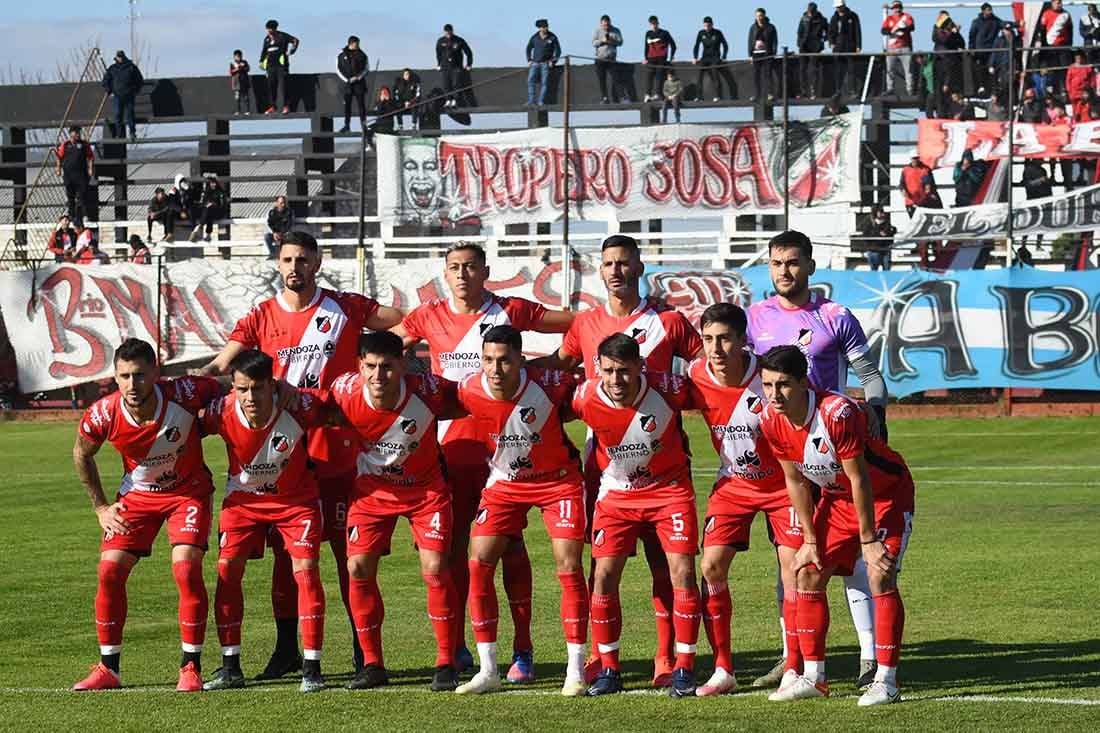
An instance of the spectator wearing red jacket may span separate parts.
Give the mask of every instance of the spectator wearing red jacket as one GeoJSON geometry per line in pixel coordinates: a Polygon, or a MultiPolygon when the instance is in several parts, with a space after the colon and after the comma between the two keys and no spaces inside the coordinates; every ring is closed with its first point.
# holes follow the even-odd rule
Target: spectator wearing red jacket
{"type": "Polygon", "coordinates": [[[1040,53],[1040,67],[1054,69],[1051,73],[1053,84],[1060,90],[1065,91],[1065,68],[1073,62],[1071,49],[1073,32],[1073,23],[1070,14],[1063,9],[1063,0],[1052,0],[1048,8],[1040,16],[1039,25],[1042,30],[1042,44],[1045,48],[1040,53]]]}
{"type": "Polygon", "coordinates": [[[57,263],[72,261],[75,253],[77,236],[70,223],[70,216],[66,213],[59,218],[57,226],[50,236],[47,248],[47,252],[51,254],[57,263]]]}
{"type": "Polygon", "coordinates": [[[886,50],[886,62],[885,95],[900,95],[900,89],[904,86],[907,96],[914,96],[914,91],[911,81],[911,75],[907,70],[912,49],[912,36],[915,26],[912,16],[904,11],[903,3],[898,0],[894,0],[890,7],[891,11],[882,24],[881,33],[885,38],[886,50]]]}
{"type": "Polygon", "coordinates": [[[909,164],[903,168],[899,187],[904,197],[904,202],[907,213],[912,216],[916,207],[931,208],[942,208],[936,193],[931,170],[923,163],[918,155],[914,153],[909,164]]]}
{"type": "Polygon", "coordinates": [[[1096,73],[1086,61],[1085,51],[1079,49],[1074,54],[1074,63],[1066,72],[1065,82],[1068,99],[1073,106],[1075,116],[1079,108],[1084,104],[1087,90],[1096,88],[1096,73]]]}

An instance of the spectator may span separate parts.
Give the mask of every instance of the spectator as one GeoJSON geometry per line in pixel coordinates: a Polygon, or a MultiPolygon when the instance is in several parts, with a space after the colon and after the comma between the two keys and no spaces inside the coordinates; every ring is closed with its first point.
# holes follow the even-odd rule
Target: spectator
{"type": "Polygon", "coordinates": [[[800,19],[797,34],[797,49],[800,55],[799,62],[799,90],[802,95],[814,101],[822,88],[821,57],[828,35],[829,23],[819,11],[816,2],[810,2],[800,19]]]}
{"type": "Polygon", "coordinates": [[[545,105],[549,77],[551,69],[555,66],[561,54],[561,49],[557,36],[549,30],[548,21],[544,18],[539,18],[535,24],[538,31],[530,37],[526,50],[526,55],[529,68],[527,85],[528,89],[527,107],[536,105],[541,106],[545,105]]]}
{"type": "MultiPolygon", "coordinates": [[[[174,185],[169,191],[167,197],[173,213],[173,225],[177,220],[182,221],[190,225],[195,218],[196,192],[192,188],[186,177],[182,174],[176,174],[174,181],[174,185]]],[[[171,229],[167,234],[172,234],[171,229]]]]}
{"type": "Polygon", "coordinates": [[[713,102],[721,101],[722,94],[722,80],[725,79],[731,100],[735,97],[735,85],[725,62],[728,54],[728,43],[721,30],[714,28],[712,18],[707,16],[703,18],[703,28],[698,32],[693,48],[693,63],[700,66],[696,84],[697,88],[696,98],[700,100],[704,99],[704,77],[710,75],[714,89],[713,102]]]}
{"type": "Polygon", "coordinates": [[[154,222],[160,223],[163,228],[162,241],[170,242],[174,240],[174,229],[176,214],[175,208],[170,200],[163,187],[157,187],[154,192],[154,196],[150,201],[147,208],[147,240],[152,242],[152,231],[154,222]]]}
{"type": "MultiPolygon", "coordinates": [[[[1025,189],[1027,200],[1046,198],[1053,195],[1053,181],[1040,159],[1026,159],[1022,175],[1022,183],[1025,189]]],[[[1043,233],[1037,233],[1035,243],[1037,253],[1043,242],[1043,233]]],[[[1022,245],[1027,245],[1028,237],[1024,236],[1022,240],[1022,245]]]]}
{"type": "Polygon", "coordinates": [[[76,249],[77,235],[71,225],[70,216],[66,213],[60,217],[54,231],[50,235],[46,251],[53,255],[54,261],[58,263],[73,261],[76,249]]]}
{"type": "Polygon", "coordinates": [[[152,264],[152,255],[149,249],[138,235],[131,235],[129,239],[130,252],[129,257],[129,263],[134,264],[147,265],[152,264]]]}
{"type": "Polygon", "coordinates": [[[404,125],[404,117],[406,113],[410,116],[410,129],[417,129],[419,125],[419,111],[421,92],[421,78],[409,68],[405,68],[394,82],[394,99],[399,110],[396,119],[398,129],[402,129],[404,125]]]}
{"type": "Polygon", "coordinates": [[[367,137],[368,145],[373,148],[375,133],[392,134],[395,128],[395,119],[401,108],[393,98],[390,88],[383,85],[378,91],[374,108],[370,112],[376,118],[367,129],[367,137]]]}
{"type": "Polygon", "coordinates": [[[662,89],[663,98],[662,119],[662,123],[668,124],[668,109],[674,109],[675,119],[678,124],[681,120],[681,100],[683,92],[683,86],[681,81],[677,77],[673,69],[668,69],[666,79],[663,84],[662,89]]]}
{"type": "Polygon", "coordinates": [[[94,174],[94,153],[91,145],[81,138],[81,127],[74,126],[69,129],[69,137],[56,149],[56,174],[61,177],[66,194],[67,212],[78,226],[83,226],[84,214],[88,206],[89,185],[94,174]]]}
{"type": "Polygon", "coordinates": [[[834,117],[842,114],[846,114],[850,111],[848,107],[842,103],[841,98],[839,94],[834,94],[822,109],[819,115],[820,118],[825,118],[834,117]]]}
{"type": "Polygon", "coordinates": [[[110,258],[104,253],[100,251],[98,239],[95,232],[90,228],[78,228],[78,234],[75,263],[79,265],[104,264],[110,264],[110,258]]]}
{"type": "Polygon", "coordinates": [[[268,231],[264,236],[265,243],[268,250],[270,259],[275,259],[282,242],[283,235],[294,229],[295,221],[293,210],[289,207],[285,196],[280,195],[275,198],[274,207],[269,210],[267,217],[267,223],[268,231]]]}
{"type": "Polygon", "coordinates": [[[912,16],[905,12],[901,1],[895,0],[891,4],[891,11],[882,24],[881,33],[886,39],[885,94],[900,96],[900,86],[905,86],[907,96],[914,96],[914,89],[910,82],[910,77],[905,67],[911,62],[912,36],[915,26],[912,16]]]}
{"type": "Polygon", "coordinates": [[[113,96],[115,123],[112,136],[118,138],[124,137],[128,125],[131,141],[136,141],[135,98],[145,81],[139,69],[126,55],[124,51],[120,50],[115,55],[114,62],[106,71],[102,81],[103,88],[113,96]]]}
{"type": "MultiPolygon", "coordinates": [[[[861,26],[858,15],[847,7],[844,0],[834,0],[834,13],[829,23],[828,38],[833,54],[859,54],[862,46],[861,26]]],[[[848,55],[834,58],[834,93],[856,96],[855,59],[854,55],[848,55]]]]}
{"type": "Polygon", "coordinates": [[[606,14],[601,17],[598,26],[593,33],[592,44],[594,48],[595,60],[595,70],[600,89],[602,103],[606,104],[613,100],[624,100],[628,95],[620,88],[617,59],[618,48],[623,44],[623,38],[620,30],[611,24],[610,17],[606,14]],[[610,89],[608,85],[608,76],[611,81],[610,89]]]}
{"type": "MultiPolygon", "coordinates": [[[[1072,122],[1065,109],[1065,102],[1053,94],[1049,94],[1044,97],[1043,104],[1043,124],[1059,126],[1070,126],[1072,122]]],[[[1081,160],[1066,157],[1062,157],[1057,161],[1062,173],[1062,181],[1066,191],[1072,190],[1082,178],[1081,173],[1081,160]]],[[[1051,160],[1052,170],[1054,162],[1051,160]]],[[[1087,67],[1091,72],[1091,67],[1087,67]]]]}
{"type": "Polygon", "coordinates": [[[1051,69],[1051,79],[1057,90],[1064,90],[1065,68],[1072,64],[1072,53],[1070,49],[1072,43],[1073,27],[1071,15],[1064,10],[1062,0],[1051,0],[1049,7],[1040,14],[1039,25],[1042,30],[1043,45],[1047,47],[1039,52],[1040,67],[1051,69]]]}
{"type": "Polygon", "coordinates": [[[956,90],[951,92],[949,100],[946,104],[945,112],[944,116],[951,119],[963,121],[970,121],[975,119],[974,107],[964,98],[961,92],[956,90]]]}
{"type": "Polygon", "coordinates": [[[1020,268],[1033,266],[1033,256],[1025,244],[1021,244],[1016,250],[1013,259],[1013,266],[1020,267],[1020,268]]]}
{"type": "Polygon", "coordinates": [[[472,51],[464,39],[454,34],[452,25],[448,23],[443,26],[443,35],[437,40],[436,49],[437,68],[442,72],[444,87],[447,97],[443,105],[447,107],[464,106],[472,106],[472,98],[466,90],[455,95],[455,90],[466,85],[466,76],[472,67],[473,59],[472,51]]]}
{"type": "Polygon", "coordinates": [[[861,230],[862,244],[866,259],[872,271],[881,270],[887,271],[891,269],[891,253],[893,238],[897,233],[897,228],[891,225],[889,216],[882,206],[876,205],[871,208],[871,213],[861,230]]]}
{"type": "Polygon", "coordinates": [[[233,51],[233,55],[229,67],[230,85],[233,92],[236,105],[235,115],[249,115],[251,110],[251,90],[250,65],[243,57],[243,51],[238,49],[233,51]]]}
{"type": "Polygon", "coordinates": [[[267,76],[270,100],[264,114],[274,114],[280,107],[283,114],[289,113],[290,109],[287,99],[286,85],[289,74],[289,57],[297,51],[300,43],[299,39],[285,32],[278,30],[278,20],[271,19],[265,24],[266,32],[263,40],[259,63],[261,69],[265,70],[267,76]]]}
{"type": "Polygon", "coordinates": [[[1097,79],[1095,71],[1086,61],[1086,54],[1084,50],[1079,49],[1074,52],[1074,63],[1066,72],[1065,82],[1067,97],[1073,107],[1075,115],[1079,107],[1085,104],[1085,96],[1088,89],[1095,89],[1097,79]]]}
{"type": "MultiPolygon", "coordinates": [[[[1002,26],[1001,31],[993,45],[993,50],[989,57],[989,66],[988,70],[995,96],[1007,95],[1009,83],[1010,48],[1014,54],[1018,51],[1020,45],[1018,41],[1014,24],[1006,22],[1002,26]]],[[[1019,65],[1014,66],[1018,69],[1019,65]]]]}
{"type": "Polygon", "coordinates": [[[965,49],[965,42],[958,30],[958,26],[946,11],[941,11],[932,30],[933,52],[934,105],[938,116],[945,118],[947,105],[952,91],[957,90],[961,91],[963,87],[963,56],[957,52],[965,49]]]}
{"type": "Polygon", "coordinates": [[[350,131],[350,120],[352,103],[353,99],[357,100],[361,129],[366,125],[366,77],[369,71],[369,60],[366,54],[360,49],[360,39],[354,35],[350,35],[346,45],[338,56],[337,63],[338,74],[343,81],[344,123],[339,132],[346,133],[350,131]]]}
{"type": "Polygon", "coordinates": [[[913,154],[909,164],[903,168],[899,188],[903,195],[905,207],[908,215],[912,217],[917,207],[926,208],[942,208],[942,204],[939,200],[931,170],[923,163],[918,154],[913,154]]]}
{"type": "Polygon", "coordinates": [[[777,52],[777,32],[763,8],[756,8],[754,21],[748,32],[748,55],[753,65],[754,95],[750,101],[765,99],[769,102],[774,100],[773,88],[775,60],[777,52]]]}
{"type": "Polygon", "coordinates": [[[915,91],[919,108],[924,109],[928,117],[934,117],[934,111],[931,106],[932,94],[932,60],[927,53],[917,53],[913,55],[910,70],[910,81],[915,91]]]}
{"type": "Polygon", "coordinates": [[[1087,12],[1079,22],[1079,33],[1082,38],[1082,44],[1087,48],[1087,55],[1089,63],[1097,63],[1100,59],[1100,22],[1100,14],[1096,4],[1090,3],[1087,7],[1087,12]]]}
{"type": "Polygon", "coordinates": [[[972,206],[976,197],[980,190],[989,166],[985,161],[975,161],[970,149],[964,151],[960,160],[954,167],[953,178],[955,185],[955,207],[972,206]]]}
{"type": "Polygon", "coordinates": [[[199,204],[199,211],[194,228],[190,237],[190,242],[198,242],[200,237],[207,242],[211,241],[213,228],[215,224],[225,218],[228,213],[228,198],[217,177],[212,175],[207,178],[203,187],[199,204]]]}
{"type": "Polygon", "coordinates": [[[997,39],[1001,34],[1004,22],[993,13],[992,6],[987,2],[981,6],[979,14],[971,23],[968,36],[969,48],[977,52],[972,56],[975,73],[975,81],[979,97],[987,92],[993,94],[993,84],[989,74],[990,65],[990,52],[994,47],[997,39]]]}
{"type": "Polygon", "coordinates": [[[1038,124],[1043,123],[1044,113],[1043,105],[1037,100],[1035,89],[1030,88],[1024,91],[1024,100],[1021,106],[1018,116],[1019,122],[1038,124]]]}
{"type": "Polygon", "coordinates": [[[644,50],[642,64],[648,66],[648,74],[646,84],[646,102],[660,99],[660,81],[663,77],[662,69],[674,60],[676,49],[675,41],[667,30],[660,28],[659,21],[657,15],[651,15],[648,19],[650,30],[646,31],[644,38],[644,50]]]}

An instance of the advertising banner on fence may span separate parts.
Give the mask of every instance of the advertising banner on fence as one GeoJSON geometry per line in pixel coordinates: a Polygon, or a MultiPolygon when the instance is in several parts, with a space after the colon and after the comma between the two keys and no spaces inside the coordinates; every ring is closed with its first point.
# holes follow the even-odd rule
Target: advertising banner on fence
{"type": "MultiPolygon", "coordinates": [[[[774,213],[782,211],[786,169],[781,122],[740,125],[670,125],[623,128],[576,129],[571,132],[568,161],[570,214],[573,219],[612,220],[774,213]]],[[[457,223],[526,223],[559,219],[565,200],[566,159],[561,128],[535,128],[521,131],[473,135],[446,135],[436,138],[378,136],[378,210],[386,222],[396,225],[446,226],[457,223]]],[[[858,201],[860,114],[852,113],[831,118],[789,123],[790,204],[803,207],[858,201]]]]}
{"type": "MultiPolygon", "coordinates": [[[[919,119],[918,124],[918,153],[922,161],[931,168],[954,166],[968,149],[973,152],[975,160],[990,160],[1007,158],[1009,127],[1008,122],[981,120],[962,121],[947,119],[919,119]]],[[[1100,156],[1100,120],[1067,125],[1056,125],[1015,122],[1013,126],[1014,158],[1076,158],[1100,156]]]]}
{"type": "MultiPolygon", "coordinates": [[[[1100,183],[1056,196],[1014,202],[1012,212],[1014,237],[1020,237],[1038,234],[1050,234],[1056,236],[1061,233],[1100,230],[1100,183]]],[[[899,237],[908,240],[996,238],[1007,236],[1007,220],[1009,211],[1007,203],[992,203],[973,206],[944,209],[931,209],[917,208],[907,228],[899,237]]]]}
{"type": "MultiPolygon", "coordinates": [[[[891,393],[898,396],[931,389],[1017,386],[1088,390],[1100,389],[1100,271],[1058,273],[1019,268],[999,271],[963,271],[945,276],[915,271],[869,272],[818,270],[812,284],[823,294],[850,307],[862,324],[891,393]]],[[[16,354],[21,392],[34,392],[109,377],[112,351],[125,336],[160,341],[165,360],[171,363],[209,359],[222,347],[234,324],[253,304],[274,294],[279,281],[267,261],[193,261],[163,269],[161,317],[157,320],[157,272],[154,266],[117,265],[104,267],[50,265],[36,272],[0,272],[0,308],[16,354]]],[[[750,306],[772,291],[766,266],[737,271],[694,270],[669,267],[649,268],[644,281],[645,291],[665,299],[695,322],[705,307],[720,301],[750,306]]],[[[440,261],[424,260],[395,264],[375,262],[371,280],[381,302],[406,309],[446,294],[440,261]]],[[[539,258],[512,258],[493,263],[492,290],[560,307],[562,279],[559,263],[544,264],[539,258]]],[[[592,260],[582,259],[577,267],[572,302],[580,309],[601,305],[605,293],[592,260]]],[[[324,286],[352,290],[357,279],[354,261],[328,261],[322,273],[324,286]]],[[[535,353],[548,353],[560,343],[560,336],[531,334],[524,342],[535,353]]]]}

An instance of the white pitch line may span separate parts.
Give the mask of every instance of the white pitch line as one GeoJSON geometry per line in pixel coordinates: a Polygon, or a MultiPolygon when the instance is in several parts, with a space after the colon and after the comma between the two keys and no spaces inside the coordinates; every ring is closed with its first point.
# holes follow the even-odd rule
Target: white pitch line
{"type": "Polygon", "coordinates": [[[931,439],[935,440],[966,437],[1071,437],[1100,435],[1100,432],[1092,431],[1070,432],[1044,432],[1040,431],[1030,432],[998,432],[994,431],[986,432],[963,432],[957,433],[939,432],[932,434],[909,433],[897,432],[890,430],[890,438],[922,439],[926,440],[931,439]]]}

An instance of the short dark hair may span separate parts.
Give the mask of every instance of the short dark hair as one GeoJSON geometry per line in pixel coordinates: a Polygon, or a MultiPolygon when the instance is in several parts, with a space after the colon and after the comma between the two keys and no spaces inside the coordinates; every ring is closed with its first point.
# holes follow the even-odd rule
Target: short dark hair
{"type": "Polygon", "coordinates": [[[709,15],[704,17],[702,21],[704,24],[708,23],[712,23],[713,25],[713,20],[711,16],[710,17],[709,15]]]}
{"type": "Polygon", "coordinates": [[[232,53],[233,57],[239,55],[243,57],[243,51],[240,49],[235,49],[232,53]]]}
{"type": "Polygon", "coordinates": [[[765,370],[778,372],[801,380],[808,375],[808,364],[805,356],[799,348],[792,345],[782,345],[773,347],[760,358],[760,368],[765,370]]]}
{"type": "Polygon", "coordinates": [[[760,13],[766,16],[767,12],[765,8],[761,7],[757,7],[754,12],[756,13],[760,13]]]}
{"type": "Polygon", "coordinates": [[[230,374],[238,372],[253,380],[269,380],[273,378],[273,360],[269,355],[257,349],[248,349],[240,353],[230,362],[229,369],[230,374]]]}
{"type": "Polygon", "coordinates": [[[631,252],[635,257],[640,257],[640,248],[636,239],[628,235],[622,234],[615,234],[607,237],[603,242],[601,246],[601,252],[605,251],[610,248],[624,248],[631,252]]]}
{"type": "Polygon", "coordinates": [[[463,251],[473,252],[482,265],[487,263],[487,256],[484,248],[474,242],[464,241],[458,241],[447,248],[445,255],[445,262],[451,253],[463,251]]]}
{"type": "Polygon", "coordinates": [[[728,326],[739,336],[744,336],[747,330],[747,315],[741,307],[735,304],[722,302],[711,305],[705,309],[701,317],[700,328],[704,328],[713,322],[728,326]]]}
{"type": "Polygon", "coordinates": [[[313,253],[318,253],[319,247],[316,238],[308,232],[301,230],[293,230],[284,234],[281,240],[281,245],[288,245],[286,244],[301,246],[313,253]]]}
{"type": "Polygon", "coordinates": [[[659,23],[658,17],[655,15],[650,15],[648,19],[648,23],[652,24],[653,23],[659,23]]]}
{"type": "Polygon", "coordinates": [[[347,44],[349,45],[354,42],[358,44],[360,41],[359,37],[355,35],[350,35],[348,38],[347,44]]]}
{"type": "Polygon", "coordinates": [[[74,125],[69,128],[69,133],[71,133],[75,132],[79,134],[80,133],[82,129],[79,125],[74,125]]]}
{"type": "Polygon", "coordinates": [[[616,333],[607,337],[600,342],[597,351],[598,357],[606,357],[622,362],[641,362],[641,357],[639,345],[635,339],[624,333],[616,333]]]}
{"type": "Polygon", "coordinates": [[[153,346],[147,342],[136,338],[127,338],[115,350],[113,359],[113,363],[117,365],[118,361],[143,361],[152,366],[157,366],[157,357],[153,346]]]}
{"type": "Polygon", "coordinates": [[[404,345],[401,337],[389,331],[378,331],[363,334],[359,337],[358,346],[358,356],[361,358],[369,354],[388,356],[400,359],[404,356],[404,345]]]}
{"type": "Polygon", "coordinates": [[[502,344],[506,345],[515,350],[522,352],[523,347],[522,342],[522,336],[520,331],[514,327],[509,325],[498,325],[489,329],[485,334],[483,338],[483,343],[487,344],[491,343],[502,344]]]}
{"type": "Polygon", "coordinates": [[[795,247],[799,249],[800,253],[809,259],[812,259],[813,248],[810,239],[803,233],[796,230],[787,230],[777,235],[770,240],[768,246],[769,252],[773,249],[779,247],[795,247]]]}
{"type": "Polygon", "coordinates": [[[610,24],[610,16],[606,14],[605,14],[600,17],[600,21],[608,21],[610,24]]]}
{"type": "Polygon", "coordinates": [[[443,27],[443,31],[446,32],[453,32],[453,28],[452,24],[448,23],[446,23],[443,27]]]}
{"type": "Polygon", "coordinates": [[[278,21],[274,19],[270,19],[266,22],[265,27],[266,29],[273,30],[277,29],[279,25],[278,21]]]}

